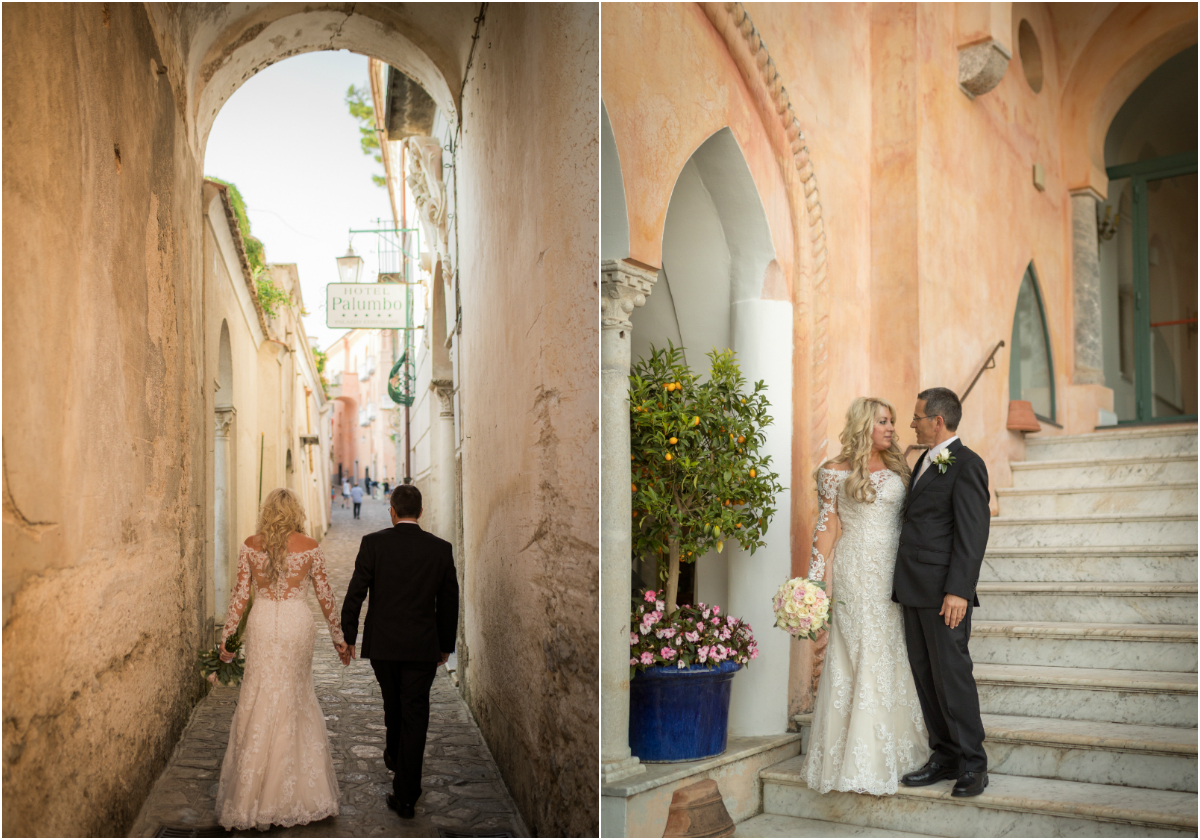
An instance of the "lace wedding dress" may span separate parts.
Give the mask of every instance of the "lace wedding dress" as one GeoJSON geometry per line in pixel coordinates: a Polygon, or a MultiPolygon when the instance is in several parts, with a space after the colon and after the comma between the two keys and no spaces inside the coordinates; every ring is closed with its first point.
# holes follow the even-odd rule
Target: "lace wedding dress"
{"type": "Polygon", "coordinates": [[[929,757],[928,738],[906,651],[902,607],[891,600],[893,576],[901,526],[900,511],[907,493],[902,477],[886,468],[871,474],[871,483],[877,493],[874,502],[861,503],[843,489],[849,472],[823,468],[818,472],[819,514],[808,578],[824,580],[827,555],[832,567],[831,598],[841,602],[834,605],[823,674],[820,678],[804,775],[807,786],[822,793],[836,790],[880,795],[896,793],[901,775],[921,767],[929,757]],[[838,525],[842,533],[833,552],[838,525]]]}
{"type": "Polygon", "coordinates": [[[257,594],[247,622],[245,638],[245,671],[220,776],[216,802],[217,821],[227,829],[267,829],[270,825],[287,826],[308,823],[338,814],[339,789],[327,741],[324,715],[313,690],[312,660],[316,630],[305,596],[310,578],[335,643],[343,642],[339,617],[320,548],[287,555],[287,576],[270,587],[266,573],[268,555],[243,544],[239,553],[237,582],[222,635],[222,642],[235,631],[250,594],[251,578],[257,594]]]}

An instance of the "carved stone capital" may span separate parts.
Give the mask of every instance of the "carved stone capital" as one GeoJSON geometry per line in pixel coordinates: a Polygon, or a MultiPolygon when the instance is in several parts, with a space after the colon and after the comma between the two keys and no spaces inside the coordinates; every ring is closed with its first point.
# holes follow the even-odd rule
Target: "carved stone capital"
{"type": "Polygon", "coordinates": [[[230,427],[236,415],[236,409],[232,406],[220,406],[215,409],[215,433],[217,438],[228,438],[230,427]]]}
{"type": "Polygon", "coordinates": [[[437,379],[430,382],[430,389],[434,392],[438,399],[440,408],[440,416],[444,418],[453,418],[453,398],[454,390],[452,380],[437,379]]]}
{"type": "Polygon", "coordinates": [[[634,309],[644,305],[657,279],[658,270],[633,260],[604,260],[601,265],[602,275],[601,306],[602,329],[632,329],[630,317],[634,309]]]}
{"type": "Polygon", "coordinates": [[[959,49],[959,87],[972,100],[978,96],[985,94],[997,86],[1003,77],[1011,57],[1011,52],[1001,43],[993,39],[959,49]]]}

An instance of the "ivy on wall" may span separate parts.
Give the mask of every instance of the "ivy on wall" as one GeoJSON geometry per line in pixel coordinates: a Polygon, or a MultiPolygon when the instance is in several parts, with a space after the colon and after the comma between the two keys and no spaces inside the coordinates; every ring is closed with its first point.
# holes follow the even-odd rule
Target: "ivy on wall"
{"type": "Polygon", "coordinates": [[[265,249],[261,241],[252,236],[244,199],[236,185],[212,176],[205,176],[210,180],[226,187],[243,242],[260,304],[264,312],[270,317],[276,317],[280,307],[292,306],[294,302],[290,294],[276,284],[269,271],[265,256],[265,249]]]}

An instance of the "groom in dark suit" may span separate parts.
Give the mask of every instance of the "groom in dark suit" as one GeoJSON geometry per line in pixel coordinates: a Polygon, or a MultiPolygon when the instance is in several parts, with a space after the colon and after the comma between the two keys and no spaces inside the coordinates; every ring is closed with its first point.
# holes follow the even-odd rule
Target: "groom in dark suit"
{"type": "Polygon", "coordinates": [[[392,527],[363,537],[340,615],[347,648],[343,658],[344,664],[354,657],[360,610],[365,596],[371,595],[363,632],[362,657],[369,659],[382,691],[386,732],[385,765],[394,772],[393,793],[387,796],[387,804],[404,819],[412,819],[421,790],[422,765],[430,712],[429,694],[438,665],[445,663],[455,648],[459,594],[451,544],[424,531],[417,522],[422,511],[420,490],[411,485],[400,485],[390,494],[392,527]]]}
{"type": "Polygon", "coordinates": [[[987,759],[983,746],[984,732],[968,646],[973,606],[979,606],[976,589],[990,527],[988,476],[984,460],[961,443],[956,433],[962,412],[960,399],[948,388],[931,388],[919,393],[911,427],[916,430],[918,443],[931,447],[917,461],[902,514],[902,527],[895,570],[892,600],[903,605],[907,651],[933,754],[925,766],[901,778],[906,786],[923,786],[954,777],[953,797],[978,796],[987,785],[987,759]]]}

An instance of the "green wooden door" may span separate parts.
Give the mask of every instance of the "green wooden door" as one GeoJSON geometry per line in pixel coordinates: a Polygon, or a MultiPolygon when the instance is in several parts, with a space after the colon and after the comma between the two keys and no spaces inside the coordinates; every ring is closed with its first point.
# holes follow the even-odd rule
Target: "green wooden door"
{"type": "Polygon", "coordinates": [[[1196,420],[1196,254],[1197,152],[1187,153],[1111,167],[1107,170],[1111,183],[1129,178],[1132,195],[1133,379],[1137,417],[1121,420],[1125,423],[1179,422],[1196,420]]]}

